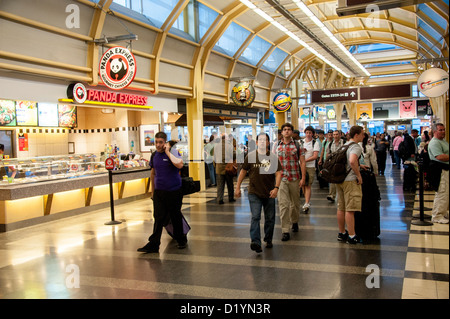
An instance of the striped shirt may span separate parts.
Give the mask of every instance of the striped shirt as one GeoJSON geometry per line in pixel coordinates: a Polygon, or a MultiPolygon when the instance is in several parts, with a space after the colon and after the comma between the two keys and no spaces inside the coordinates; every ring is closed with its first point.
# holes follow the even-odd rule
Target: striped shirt
{"type": "Polygon", "coordinates": [[[282,181],[294,181],[300,179],[300,171],[299,160],[302,151],[300,146],[298,151],[296,145],[293,139],[288,143],[286,145],[282,139],[279,143],[277,148],[277,152],[279,160],[282,166],[282,181]],[[300,154],[297,152],[300,151],[300,154]]]}

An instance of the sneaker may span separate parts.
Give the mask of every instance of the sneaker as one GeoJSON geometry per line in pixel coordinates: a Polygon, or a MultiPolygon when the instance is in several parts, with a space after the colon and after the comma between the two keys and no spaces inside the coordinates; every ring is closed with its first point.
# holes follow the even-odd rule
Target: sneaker
{"type": "Polygon", "coordinates": [[[251,250],[252,250],[258,253],[261,253],[262,251],[261,245],[257,243],[252,242],[250,246],[251,250]]]}
{"type": "Polygon", "coordinates": [[[150,242],[143,247],[137,249],[138,252],[149,253],[158,253],[159,251],[159,247],[156,247],[150,244],[150,242]]]}
{"type": "Polygon", "coordinates": [[[185,249],[187,246],[187,241],[182,241],[184,242],[178,242],[177,244],[177,248],[180,249],[185,249]]]}
{"type": "Polygon", "coordinates": [[[308,212],[310,208],[310,204],[309,203],[305,203],[303,207],[303,211],[304,213],[308,213],[308,212]]]}
{"type": "Polygon", "coordinates": [[[273,248],[273,246],[272,241],[267,241],[266,246],[266,248],[273,248]]]}
{"type": "Polygon", "coordinates": [[[447,224],[449,223],[449,219],[445,218],[446,217],[442,217],[438,219],[433,218],[432,221],[434,223],[443,224],[447,224]]]}
{"type": "Polygon", "coordinates": [[[283,233],[282,238],[281,240],[284,241],[288,241],[290,238],[290,234],[288,233],[283,233]]]}
{"type": "Polygon", "coordinates": [[[349,244],[356,244],[361,242],[360,238],[356,235],[352,238],[349,236],[348,235],[347,242],[349,244]]]}
{"type": "Polygon", "coordinates": [[[298,223],[293,223],[292,228],[293,232],[298,232],[299,230],[299,228],[298,223]]]}
{"type": "Polygon", "coordinates": [[[327,197],[327,201],[328,200],[333,203],[335,202],[335,199],[330,195],[328,195],[327,197]]]}
{"type": "Polygon", "coordinates": [[[340,233],[339,231],[338,235],[337,240],[341,242],[346,242],[348,237],[348,233],[347,231],[344,233],[340,233]]]}

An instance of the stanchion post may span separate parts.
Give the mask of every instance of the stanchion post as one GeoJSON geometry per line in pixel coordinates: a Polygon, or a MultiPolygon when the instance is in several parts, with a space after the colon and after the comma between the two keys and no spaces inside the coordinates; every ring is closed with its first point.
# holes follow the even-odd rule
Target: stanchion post
{"type": "Polygon", "coordinates": [[[108,171],[109,184],[110,196],[110,203],[111,217],[111,221],[105,223],[105,225],[115,225],[123,223],[115,220],[114,213],[114,202],[113,181],[112,171],[114,168],[114,162],[112,158],[108,158],[105,162],[105,166],[108,171]]]}
{"type": "Polygon", "coordinates": [[[432,226],[433,224],[432,222],[424,221],[425,217],[424,210],[425,210],[424,203],[424,188],[423,181],[424,183],[423,172],[423,163],[420,159],[417,163],[418,163],[419,171],[419,199],[420,205],[419,209],[420,213],[419,215],[419,219],[413,220],[410,222],[414,225],[423,226],[432,226]]]}

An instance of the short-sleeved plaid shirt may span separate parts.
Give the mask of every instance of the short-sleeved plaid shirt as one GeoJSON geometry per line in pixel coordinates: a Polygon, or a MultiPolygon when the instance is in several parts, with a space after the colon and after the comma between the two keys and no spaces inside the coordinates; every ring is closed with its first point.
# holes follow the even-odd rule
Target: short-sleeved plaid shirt
{"type": "Polygon", "coordinates": [[[300,146],[298,151],[296,145],[293,139],[289,143],[285,144],[283,140],[280,141],[277,148],[277,152],[279,160],[282,166],[282,181],[294,181],[300,179],[300,171],[299,160],[302,151],[300,146]],[[300,151],[300,154],[297,152],[300,151]]]}

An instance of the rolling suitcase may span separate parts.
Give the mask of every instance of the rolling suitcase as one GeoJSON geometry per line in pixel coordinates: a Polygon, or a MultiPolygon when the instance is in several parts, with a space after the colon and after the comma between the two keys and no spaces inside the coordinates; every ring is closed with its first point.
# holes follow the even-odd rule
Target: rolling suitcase
{"type": "Polygon", "coordinates": [[[381,198],[375,175],[371,172],[367,171],[361,171],[361,175],[363,180],[362,189],[363,196],[362,197],[362,207],[360,212],[355,212],[355,232],[362,240],[371,240],[377,238],[380,234],[380,202],[381,198]]]}

